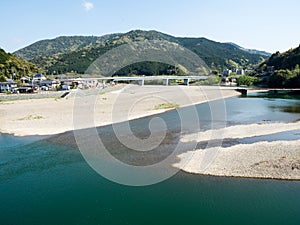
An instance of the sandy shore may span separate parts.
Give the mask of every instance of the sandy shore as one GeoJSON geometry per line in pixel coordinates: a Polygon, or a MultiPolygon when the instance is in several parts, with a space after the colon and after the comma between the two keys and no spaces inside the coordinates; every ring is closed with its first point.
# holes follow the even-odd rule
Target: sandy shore
{"type": "Polygon", "coordinates": [[[300,180],[300,136],[298,140],[280,140],[280,134],[277,140],[268,142],[264,140],[257,141],[257,137],[291,131],[296,135],[300,135],[300,121],[296,123],[253,124],[233,126],[218,130],[212,130],[182,137],[181,141],[184,142],[196,141],[205,143],[210,140],[223,138],[223,140],[230,139],[227,146],[222,146],[216,147],[212,145],[203,149],[197,149],[179,155],[180,159],[190,158],[189,162],[185,165],[178,163],[174,165],[187,172],[191,173],[221,176],[246,177],[259,178],[284,179],[300,180]],[[212,152],[214,155],[213,159],[208,162],[204,155],[212,152]],[[250,141],[252,137],[255,143],[242,143],[244,139],[250,141]],[[203,162],[206,166],[205,168],[200,166],[203,162]]]}
{"type": "Polygon", "coordinates": [[[38,99],[4,102],[0,102],[0,132],[12,134],[19,136],[34,135],[51,135],[66,132],[74,129],[74,123],[73,119],[74,111],[83,115],[75,115],[78,117],[86,115],[84,110],[81,111],[77,108],[84,108],[84,104],[94,104],[94,119],[93,124],[86,124],[79,128],[85,128],[91,126],[100,126],[131,119],[138,118],[166,111],[168,109],[155,109],[159,104],[172,104],[180,107],[204,102],[219,98],[224,98],[239,95],[239,93],[230,88],[209,87],[181,86],[124,86],[122,89],[118,88],[114,91],[103,93],[98,93],[96,99],[94,91],[85,91],[75,98],[76,92],[69,97],[61,99],[38,99]],[[119,118],[113,115],[123,115],[119,118]],[[77,107],[75,111],[73,107],[77,107]]]}

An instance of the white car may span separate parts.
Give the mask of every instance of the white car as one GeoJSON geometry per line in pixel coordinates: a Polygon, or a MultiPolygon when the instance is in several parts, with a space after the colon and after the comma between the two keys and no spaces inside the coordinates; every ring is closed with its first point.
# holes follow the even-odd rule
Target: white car
{"type": "Polygon", "coordinates": [[[43,91],[48,91],[50,89],[46,86],[42,86],[41,89],[43,91]]]}

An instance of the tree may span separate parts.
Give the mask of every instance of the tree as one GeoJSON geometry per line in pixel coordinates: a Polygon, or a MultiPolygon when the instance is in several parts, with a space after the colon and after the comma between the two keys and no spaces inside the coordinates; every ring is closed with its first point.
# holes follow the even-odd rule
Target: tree
{"type": "Polygon", "coordinates": [[[214,75],[219,75],[219,71],[216,69],[215,69],[210,72],[214,75]]]}
{"type": "Polygon", "coordinates": [[[6,77],[3,75],[1,75],[0,78],[0,82],[6,82],[6,77]]]}
{"type": "Polygon", "coordinates": [[[294,69],[293,71],[293,75],[296,76],[300,76],[300,69],[299,64],[297,64],[294,69]]]}
{"type": "Polygon", "coordinates": [[[230,59],[228,61],[229,66],[233,68],[237,68],[235,69],[239,68],[239,64],[236,62],[230,59]]]}
{"type": "Polygon", "coordinates": [[[280,69],[282,70],[277,70],[270,76],[269,81],[269,87],[275,87],[279,88],[288,87],[291,79],[293,78],[293,74],[290,70],[286,69],[280,69]]]}
{"type": "Polygon", "coordinates": [[[199,81],[194,83],[197,85],[219,85],[221,81],[221,78],[217,75],[210,75],[212,76],[207,76],[209,77],[205,80],[199,81]]]}
{"type": "Polygon", "coordinates": [[[21,80],[20,80],[15,81],[17,82],[17,86],[20,87],[22,86],[22,84],[21,80]]]}
{"type": "Polygon", "coordinates": [[[189,73],[188,69],[182,65],[180,64],[178,64],[176,70],[176,75],[188,75],[189,73]]]}
{"type": "Polygon", "coordinates": [[[259,79],[258,78],[246,75],[243,75],[237,78],[237,84],[238,86],[243,85],[250,86],[254,85],[254,84],[259,82],[259,79]]]}
{"type": "Polygon", "coordinates": [[[263,72],[267,71],[267,64],[265,63],[261,66],[261,70],[259,71],[263,72]]]}

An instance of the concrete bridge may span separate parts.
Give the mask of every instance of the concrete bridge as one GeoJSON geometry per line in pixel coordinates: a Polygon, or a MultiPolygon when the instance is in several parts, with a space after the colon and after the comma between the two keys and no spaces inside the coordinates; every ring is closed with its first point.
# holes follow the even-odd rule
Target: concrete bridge
{"type": "Polygon", "coordinates": [[[190,84],[188,83],[192,80],[196,81],[197,80],[205,80],[209,77],[207,76],[137,76],[131,77],[116,76],[112,77],[96,77],[90,78],[64,79],[60,79],[60,81],[66,82],[66,81],[70,82],[73,81],[77,81],[94,82],[92,81],[104,82],[108,80],[111,81],[115,82],[126,81],[137,81],[139,85],[143,86],[145,84],[145,80],[146,81],[163,80],[163,85],[169,85],[169,81],[172,80],[183,80],[185,86],[190,84]]]}

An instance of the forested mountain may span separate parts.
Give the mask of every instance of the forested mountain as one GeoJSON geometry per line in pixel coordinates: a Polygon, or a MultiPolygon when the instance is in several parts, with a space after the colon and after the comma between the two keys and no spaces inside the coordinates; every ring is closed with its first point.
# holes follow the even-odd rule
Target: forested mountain
{"type": "Polygon", "coordinates": [[[269,59],[262,63],[257,70],[261,73],[269,75],[268,82],[268,87],[289,88],[300,88],[300,46],[296,48],[291,49],[283,53],[276,52],[276,53],[272,55],[269,59]]]}
{"type": "Polygon", "coordinates": [[[2,49],[0,47],[0,75],[4,81],[4,77],[7,78],[19,79],[20,77],[30,75],[39,71],[37,66],[32,63],[22,59],[20,59],[14,55],[9,53],[7,53],[2,49]]]}
{"type": "Polygon", "coordinates": [[[19,57],[26,60],[31,60],[34,58],[44,56],[51,56],[56,54],[72,52],[77,50],[87,48],[92,46],[96,46],[113,37],[119,34],[113,34],[111,35],[106,35],[98,37],[96,36],[61,36],[54,39],[41,40],[17,51],[13,53],[19,57]]]}
{"type": "MultiPolygon", "coordinates": [[[[189,38],[175,37],[155,31],[148,31],[137,30],[122,34],[114,34],[97,37],[90,36],[86,37],[81,36],[77,37],[59,37],[55,39],[40,41],[14,53],[24,59],[29,59],[50,74],[64,73],[73,71],[79,73],[84,73],[88,66],[101,55],[111,49],[126,43],[144,40],[163,40],[177,43],[194,52],[202,58],[211,69],[217,69],[220,71],[226,68],[239,67],[246,68],[259,63],[267,57],[264,55],[251,53],[231,44],[215,42],[204,38],[189,38]]],[[[135,65],[135,70],[136,74],[143,74],[145,71],[145,64],[135,65]],[[140,65],[144,68],[142,72],[140,65]]],[[[148,62],[146,74],[155,74],[154,70],[148,62]]],[[[161,71],[168,70],[166,66],[161,71]]],[[[162,66],[157,64],[156,68],[162,66]]]]}
{"type": "Polygon", "coordinates": [[[274,67],[274,70],[285,69],[293,70],[296,66],[297,64],[300,65],[300,45],[299,47],[292,49],[282,53],[277,52],[274,54],[267,60],[263,63],[262,62],[261,67],[274,67]]]}

